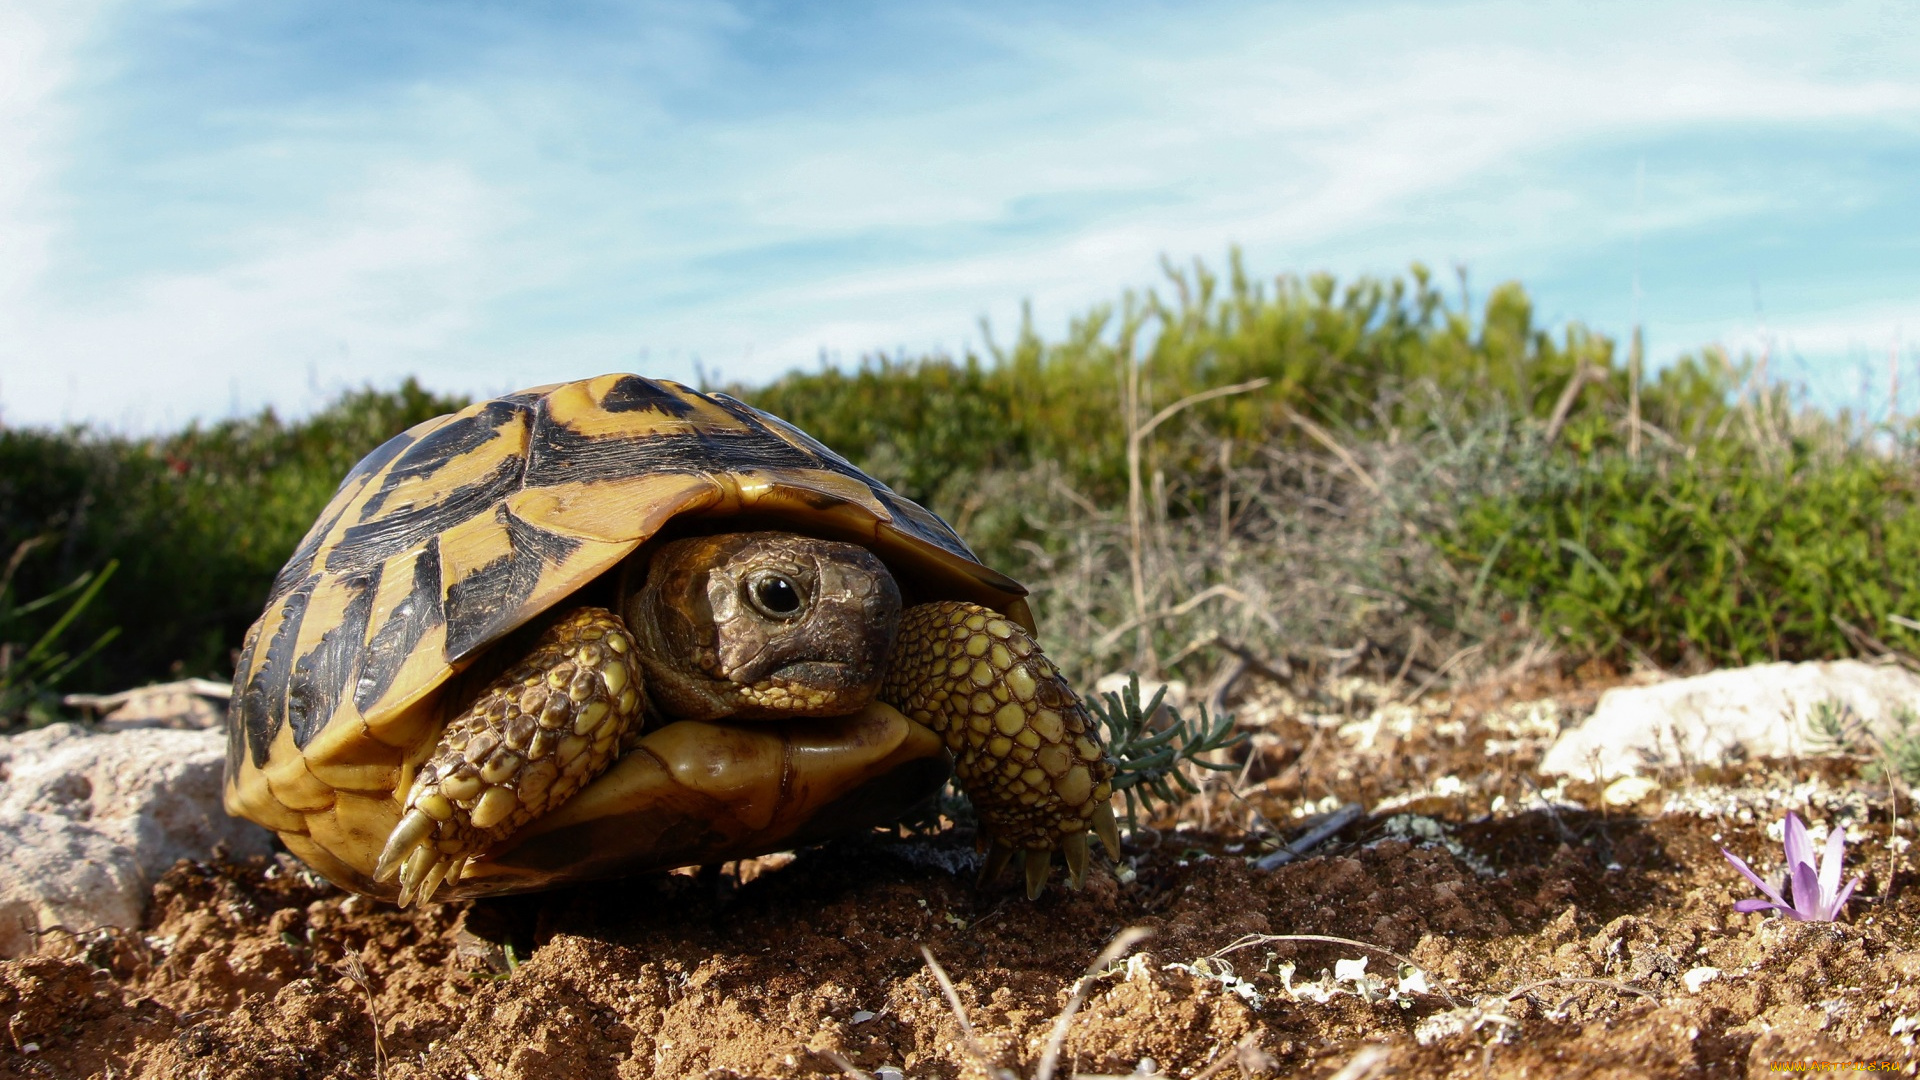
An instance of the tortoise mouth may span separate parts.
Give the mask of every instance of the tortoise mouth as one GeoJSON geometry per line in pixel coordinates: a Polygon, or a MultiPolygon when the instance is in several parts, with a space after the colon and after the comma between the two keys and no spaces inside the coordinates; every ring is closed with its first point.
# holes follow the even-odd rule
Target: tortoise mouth
{"type": "Polygon", "coordinates": [[[808,660],[787,664],[773,671],[769,678],[807,687],[842,693],[872,684],[875,680],[871,664],[824,660],[808,660]]]}
{"type": "Polygon", "coordinates": [[[500,851],[471,866],[456,895],[523,891],[567,880],[613,877],[694,864],[722,862],[816,842],[855,829],[887,823],[935,792],[950,775],[951,761],[939,736],[886,704],[875,702],[850,715],[770,721],[679,721],[649,733],[602,775],[552,813],[529,824],[500,851]]]}

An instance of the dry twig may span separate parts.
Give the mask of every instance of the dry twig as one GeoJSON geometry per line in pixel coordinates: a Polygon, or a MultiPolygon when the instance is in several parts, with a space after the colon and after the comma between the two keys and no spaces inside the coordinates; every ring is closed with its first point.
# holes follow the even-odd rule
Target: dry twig
{"type": "Polygon", "coordinates": [[[1375,1044],[1368,1044],[1360,1048],[1346,1064],[1332,1076],[1329,1080],[1367,1080],[1380,1074],[1386,1067],[1390,1052],[1387,1046],[1375,1044]]]}
{"type": "Polygon", "coordinates": [[[387,1059],[382,1032],[374,995],[365,969],[356,952],[346,951],[343,963],[350,978],[361,988],[366,999],[366,1005],[374,1036],[375,1062],[374,1077],[378,1080],[383,1076],[387,1059]]]}
{"type": "MultiPolygon", "coordinates": [[[[1143,424],[1138,421],[1139,388],[1138,384],[1139,366],[1129,351],[1126,414],[1128,437],[1126,450],[1129,482],[1128,511],[1130,562],[1134,600],[1134,618],[1144,621],[1147,617],[1144,560],[1144,500],[1141,471],[1143,446],[1156,428],[1188,407],[1218,398],[1264,388],[1271,380],[1265,377],[1211,389],[1186,396],[1161,409],[1143,424]]],[[[1142,659],[1148,662],[1149,674],[1157,675],[1157,664],[1152,655],[1151,636],[1143,631],[1141,638],[1142,659]]]]}
{"type": "Polygon", "coordinates": [[[920,950],[931,973],[945,996],[961,1030],[963,1044],[974,1061],[987,1075],[1005,1080],[1015,1080],[1012,1073],[993,1065],[984,1046],[980,1043],[955,987],[948,975],[924,944],[920,950]]]}
{"type": "Polygon", "coordinates": [[[1383,494],[1382,486],[1358,461],[1349,451],[1321,426],[1291,408],[1283,405],[1287,418],[1330,452],[1376,497],[1383,494]]]}
{"type": "Polygon", "coordinates": [[[846,1075],[854,1080],[873,1080],[872,1076],[854,1065],[848,1058],[834,1050],[828,1049],[819,1049],[812,1052],[830,1061],[846,1075]]]}
{"type": "Polygon", "coordinates": [[[1291,843],[1282,843],[1279,849],[1256,860],[1253,865],[1257,870],[1270,871],[1303,856],[1365,814],[1364,807],[1350,802],[1333,811],[1291,843]]]}
{"type": "Polygon", "coordinates": [[[1056,1019],[1043,1052],[1034,1080],[1051,1080],[1072,1018],[1083,1003],[1094,979],[1111,963],[1123,956],[1139,943],[1152,936],[1152,931],[1143,927],[1135,926],[1124,929],[1099,953],[1076,984],[1068,1003],[1056,1019]]]}

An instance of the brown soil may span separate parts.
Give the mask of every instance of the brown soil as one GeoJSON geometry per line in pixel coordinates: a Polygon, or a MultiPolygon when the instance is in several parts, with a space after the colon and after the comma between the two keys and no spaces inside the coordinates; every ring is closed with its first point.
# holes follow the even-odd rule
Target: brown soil
{"type": "Polygon", "coordinates": [[[1362,692],[1306,704],[1276,693],[1242,705],[1262,734],[1230,784],[1131,836],[1121,873],[1100,872],[1076,895],[1054,884],[1038,903],[972,883],[973,850],[964,829],[909,839],[879,834],[718,872],[666,875],[525,897],[404,912],[329,888],[291,862],[179,865],[157,886],[148,928],[49,938],[40,957],[0,963],[0,1076],[411,1077],[924,1076],[1037,1075],[1050,1033],[1088,963],[1127,926],[1153,936],[1087,981],[1054,1075],[1555,1076],[1744,1076],[1793,1062],[1870,1061],[1913,1072],[1911,1018],[1920,1018],[1920,907],[1903,854],[1911,828],[1853,761],[1758,762],[1667,778],[1633,806],[1609,806],[1589,787],[1554,791],[1530,770],[1554,725],[1590,706],[1593,689],[1558,682],[1377,711],[1362,692]],[[1722,842],[1769,874],[1779,870],[1779,845],[1764,832],[1787,809],[1850,829],[1849,870],[1867,873],[1847,924],[1796,924],[1731,910],[1750,890],[1717,853],[1722,842]],[[1249,863],[1341,800],[1400,802],[1352,824],[1305,859],[1267,872],[1249,863]],[[1221,956],[1249,935],[1333,935],[1394,952],[1423,969],[1432,989],[1397,993],[1399,960],[1352,944],[1260,939],[1221,956]],[[923,956],[925,946],[951,976],[973,1031],[972,1045],[923,956]],[[1377,982],[1364,997],[1328,973],[1363,955],[1377,982]]]}

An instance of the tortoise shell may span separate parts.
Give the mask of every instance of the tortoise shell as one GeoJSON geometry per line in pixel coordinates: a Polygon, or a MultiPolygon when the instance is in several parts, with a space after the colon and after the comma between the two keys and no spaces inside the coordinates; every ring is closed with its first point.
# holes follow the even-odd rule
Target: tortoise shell
{"type": "Polygon", "coordinates": [[[700,519],[699,528],[777,528],[863,544],[887,562],[909,600],[954,599],[984,604],[1033,629],[1022,586],[982,564],[944,520],[895,493],[792,425],[728,396],[625,373],[508,394],[417,425],[380,446],[354,467],[274,582],[264,612],[247,634],[236,668],[229,718],[225,796],[228,810],[276,829],[292,850],[336,879],[359,885],[398,816],[398,798],[432,747],[445,717],[438,700],[450,680],[503,638],[607,574],[670,523],[700,519]]]}

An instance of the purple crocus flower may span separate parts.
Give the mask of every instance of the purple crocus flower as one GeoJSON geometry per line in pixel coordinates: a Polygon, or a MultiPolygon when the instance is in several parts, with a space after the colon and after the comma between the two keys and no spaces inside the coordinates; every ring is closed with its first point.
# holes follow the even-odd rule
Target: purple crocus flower
{"type": "Polygon", "coordinates": [[[1821,842],[1822,834],[1811,834],[1800,817],[1790,812],[1785,817],[1784,838],[1787,875],[1794,903],[1789,904],[1774,887],[1756,873],[1741,859],[1722,847],[1722,853],[1740,873],[1765,894],[1766,899],[1755,898],[1736,901],[1735,909],[1742,912],[1760,911],[1772,908],[1797,921],[1836,921],[1862,877],[1858,874],[1842,889],[1840,883],[1845,842],[1843,829],[1835,827],[1825,834],[1826,848],[1824,855],[1816,865],[1814,850],[1821,842]]]}

